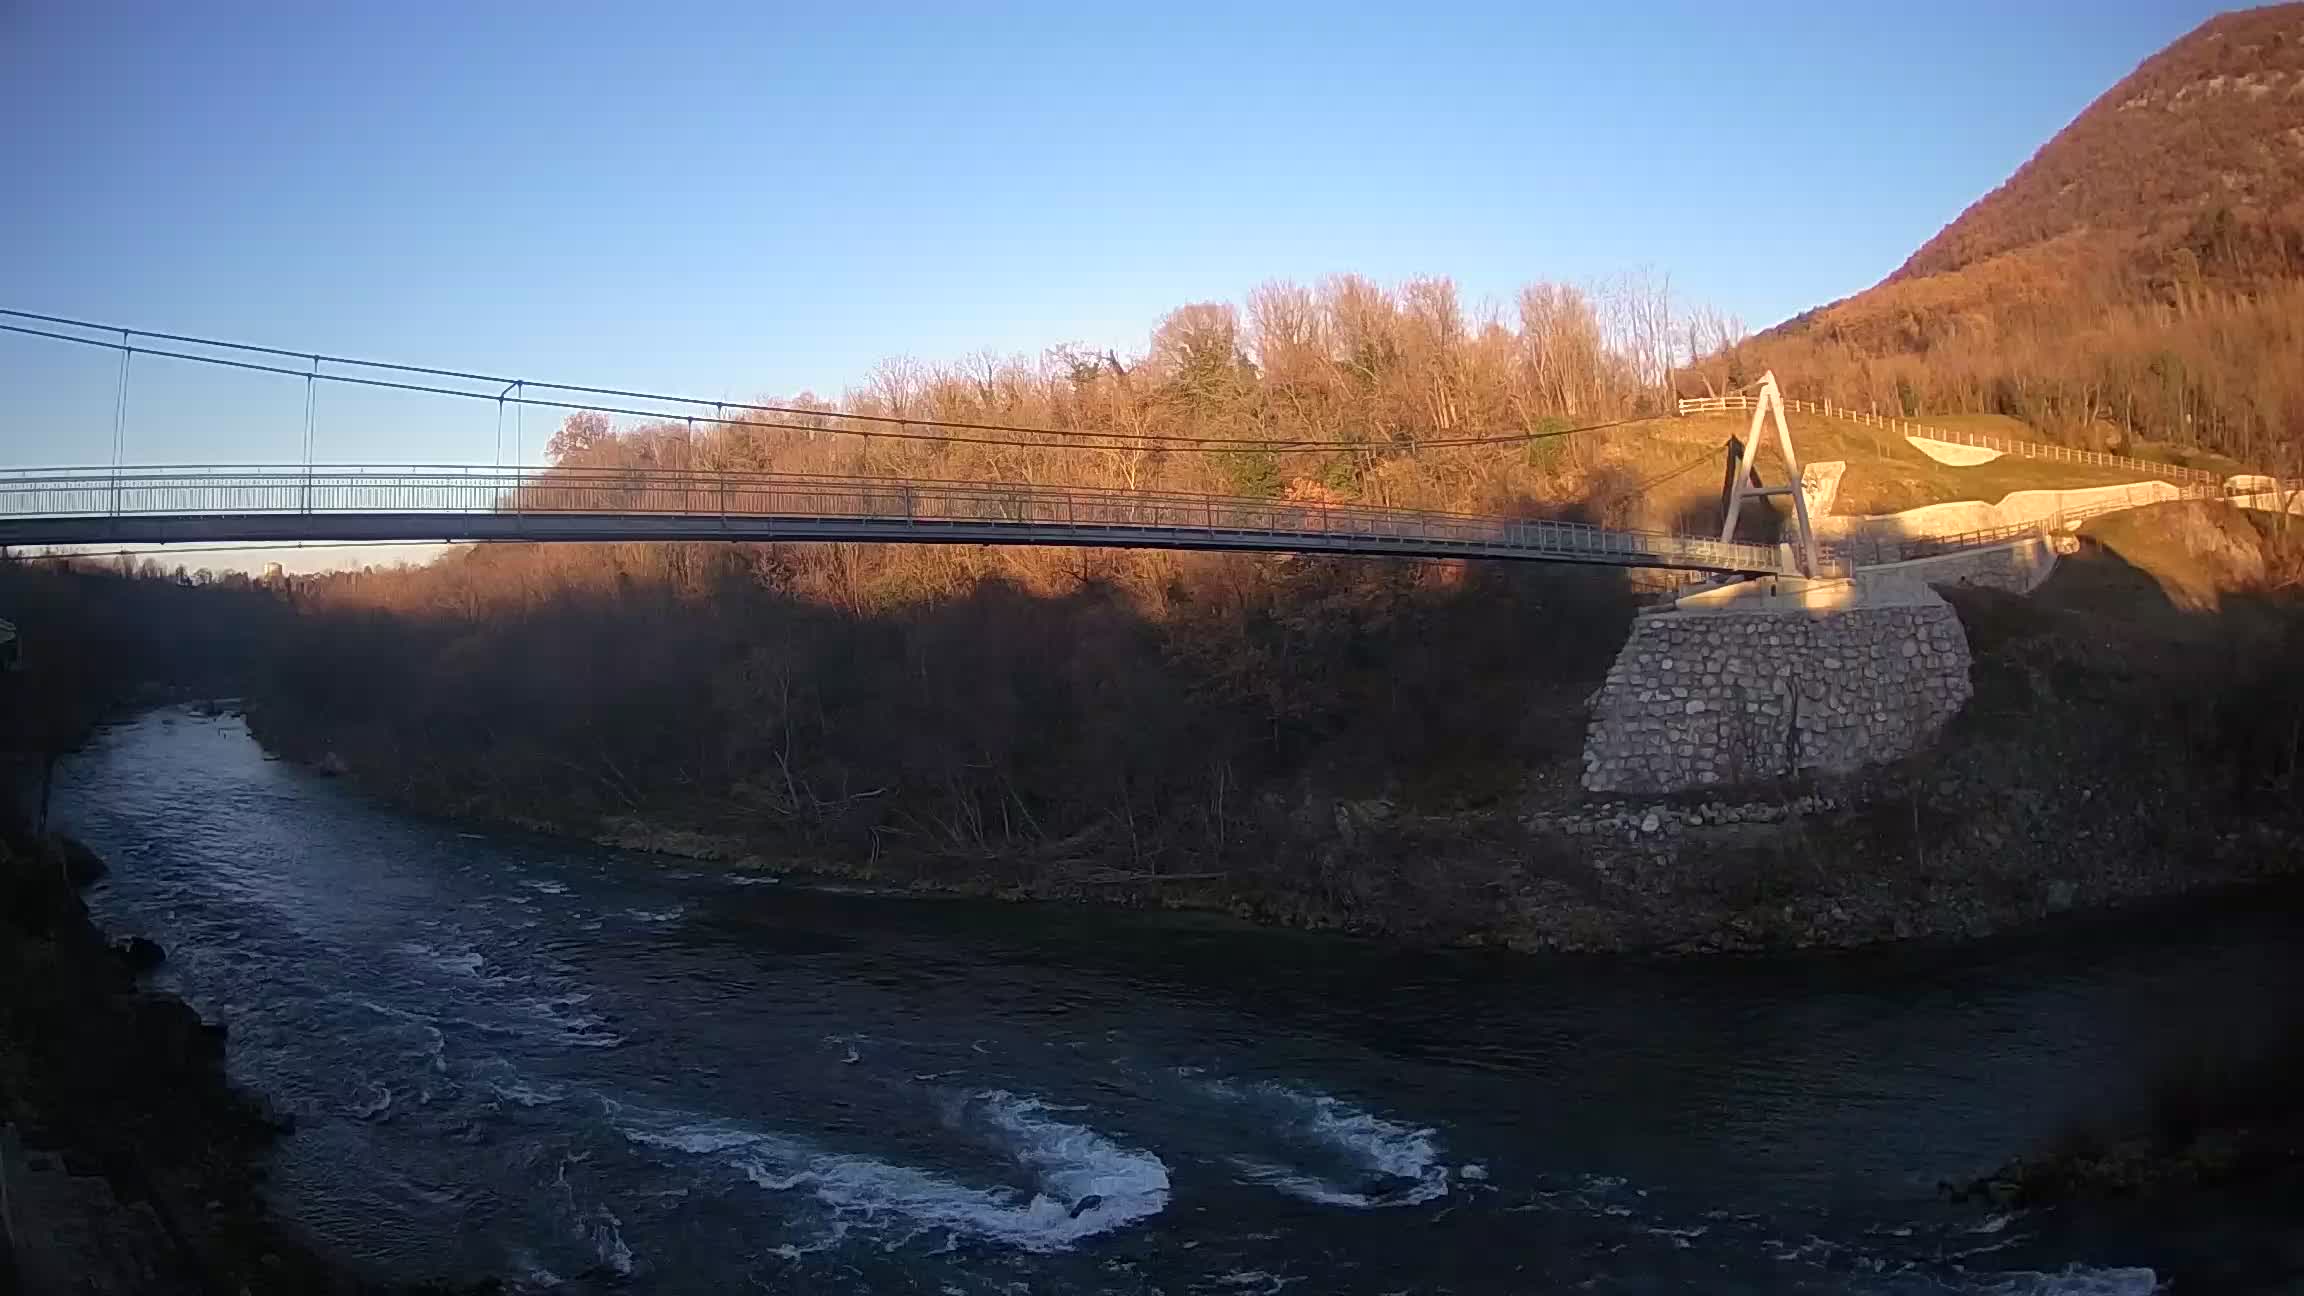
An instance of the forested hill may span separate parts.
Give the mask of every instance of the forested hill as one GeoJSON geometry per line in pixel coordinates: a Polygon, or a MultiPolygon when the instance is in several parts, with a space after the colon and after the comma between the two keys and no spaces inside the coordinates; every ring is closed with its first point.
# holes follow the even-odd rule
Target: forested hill
{"type": "Polygon", "coordinates": [[[1997,189],[1981,198],[1876,287],[1801,315],[1756,339],[1755,351],[1801,388],[1920,413],[1966,410],[2017,415],[2077,441],[2134,438],[2200,442],[2260,463],[2294,456],[2304,413],[2304,377],[2295,322],[2304,292],[2304,3],[2220,15],[2153,56],[2101,96],[1997,189]]]}
{"type": "Polygon", "coordinates": [[[1974,264],[2070,236],[2147,265],[2181,261],[2181,248],[2205,254],[2201,268],[2228,274],[2282,272],[2290,264],[2250,242],[2295,237],[2304,212],[2304,4],[2288,4],[2219,16],[2154,56],[2096,100],[2017,172],[1915,253],[1888,281],[1905,282],[1958,272],[1974,264]]]}

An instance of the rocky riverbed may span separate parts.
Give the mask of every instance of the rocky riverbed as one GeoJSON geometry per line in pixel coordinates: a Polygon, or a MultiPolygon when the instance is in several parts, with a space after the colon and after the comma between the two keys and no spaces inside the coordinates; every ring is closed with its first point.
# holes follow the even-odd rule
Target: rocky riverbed
{"type": "Polygon", "coordinates": [[[97,1296],[226,1292],[245,1296],[440,1292],[444,1288],[373,1284],[322,1259],[270,1217],[262,1196],[264,1158],[283,1127],[260,1102],[227,1082],[223,1062],[227,1040],[178,998],[141,987],[137,977],[165,956],[149,939],[111,943],[91,922],[77,890],[103,876],[103,862],[69,838],[0,833],[0,1206],[0,1290],[97,1296]]]}

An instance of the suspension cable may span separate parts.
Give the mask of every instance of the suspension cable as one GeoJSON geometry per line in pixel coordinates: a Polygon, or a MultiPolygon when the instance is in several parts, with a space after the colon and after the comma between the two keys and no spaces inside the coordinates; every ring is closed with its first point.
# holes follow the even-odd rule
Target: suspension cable
{"type": "MultiPolygon", "coordinates": [[[[64,317],[0,308],[0,315],[122,334],[121,344],[0,322],[0,331],[106,348],[126,347],[131,336],[423,376],[513,385],[522,392],[518,402],[543,408],[606,413],[638,418],[677,417],[660,410],[525,397],[526,386],[546,391],[699,406],[713,404],[715,424],[819,432],[907,441],[1045,449],[1127,449],[1236,454],[1376,448],[1365,442],[1325,440],[1198,436],[1178,433],[1130,433],[955,420],[934,420],[723,400],[537,380],[519,380],[464,371],[296,351],[194,336],[117,328],[64,317]],[[875,429],[783,423],[753,418],[728,418],[729,408],[746,413],[877,425],[875,429]],[[1057,443],[912,432],[915,426],[1055,438],[1057,443]],[[1110,445],[1065,445],[1066,441],[1114,442],[1110,445]]],[[[1418,443],[1424,449],[1519,444],[1608,429],[1639,420],[1624,418],[1569,428],[1428,440],[1418,443]]],[[[320,374],[323,380],[380,388],[474,399],[485,399],[484,394],[441,385],[338,374],[320,374]]],[[[304,373],[258,362],[148,347],[136,348],[166,358],[260,372],[304,373]]]]}
{"type": "Polygon", "coordinates": [[[117,382],[111,458],[113,481],[110,497],[110,511],[116,517],[120,511],[121,470],[125,451],[125,423],[131,367],[134,350],[128,343],[128,334],[123,330],[120,348],[120,364],[117,382]]]}
{"type": "Polygon", "coordinates": [[[306,398],[304,416],[304,437],[303,454],[305,466],[309,469],[314,461],[316,445],[315,425],[316,381],[319,375],[320,357],[313,356],[313,370],[306,375],[306,398]]]}

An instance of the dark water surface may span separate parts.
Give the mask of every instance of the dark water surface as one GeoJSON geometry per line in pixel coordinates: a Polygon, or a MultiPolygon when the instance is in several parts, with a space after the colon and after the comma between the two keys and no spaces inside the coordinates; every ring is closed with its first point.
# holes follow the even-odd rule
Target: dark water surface
{"type": "Polygon", "coordinates": [[[645,1291],[1349,1293],[1600,1291],[2138,1292],[2249,1224],[1986,1211],[1939,1202],[1937,1180],[1982,1172],[2080,1118],[2138,1110],[2153,1066],[2199,1039],[2246,1035],[2304,987],[2296,914],[2257,902],[2161,922],[2063,928],[1964,949],[1759,961],[1538,960],[1415,952],[1204,920],[830,894],[542,839],[474,835],[391,812],[261,752],[238,721],[165,711],[112,729],[69,767],[56,812],[114,865],[91,902],[113,933],[155,936],[171,953],[164,981],[230,1029],[233,1072],[296,1119],[274,1176],[282,1213],[355,1262],[401,1277],[500,1274],[537,1289],[645,1291]]]}

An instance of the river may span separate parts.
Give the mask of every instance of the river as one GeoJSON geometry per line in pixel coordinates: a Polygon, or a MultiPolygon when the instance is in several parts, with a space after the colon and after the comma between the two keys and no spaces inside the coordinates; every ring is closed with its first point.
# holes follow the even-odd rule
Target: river
{"type": "Polygon", "coordinates": [[[2151,1070],[2195,1041],[2254,1030],[2304,983],[2297,914],[2266,903],[2226,906],[2198,922],[2079,923],[1972,946],[1765,960],[1540,959],[1412,950],[1205,919],[839,893],[542,838],[472,832],[395,812],[259,750],[239,720],[168,709],[107,729],[60,776],[55,815],[113,865],[89,901],[114,935],[149,934],[170,953],[160,980],[228,1029],[232,1074],[295,1119],[273,1171],[275,1205],[325,1248],[385,1277],[502,1275],[524,1289],[584,1292],[1265,1293],[1776,1291],[2133,1293],[2247,1234],[2245,1211],[2181,1220],[2141,1211],[1999,1213],[1940,1201],[1937,1181],[1981,1173],[2078,1119],[2138,1111],[2151,1070]]]}

